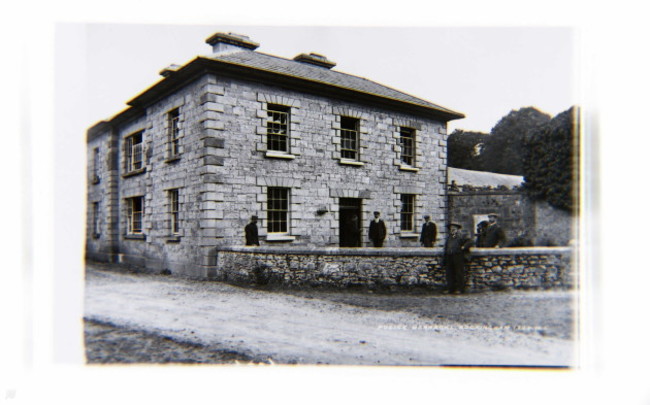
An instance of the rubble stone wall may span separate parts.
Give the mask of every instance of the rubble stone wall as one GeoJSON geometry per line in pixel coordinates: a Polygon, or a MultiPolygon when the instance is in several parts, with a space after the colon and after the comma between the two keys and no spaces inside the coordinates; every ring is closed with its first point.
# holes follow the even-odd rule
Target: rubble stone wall
{"type": "MultiPolygon", "coordinates": [[[[426,249],[422,248],[347,249],[343,248],[302,248],[282,249],[266,247],[231,247],[217,251],[216,272],[212,275],[215,280],[246,284],[275,284],[299,287],[309,286],[342,288],[355,287],[378,288],[386,287],[391,288],[424,286],[436,289],[445,287],[445,271],[441,261],[443,251],[439,248],[426,249]]],[[[467,286],[470,291],[492,290],[509,288],[520,289],[545,289],[558,288],[563,289],[576,287],[574,256],[574,250],[568,247],[552,248],[530,248],[484,249],[472,249],[467,265],[467,286]]]]}

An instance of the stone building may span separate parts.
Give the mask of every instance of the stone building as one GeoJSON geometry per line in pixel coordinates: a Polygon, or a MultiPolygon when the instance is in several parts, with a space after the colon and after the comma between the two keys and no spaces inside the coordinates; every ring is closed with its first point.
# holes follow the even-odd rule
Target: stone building
{"type": "Polygon", "coordinates": [[[215,247],[244,245],[243,229],[252,214],[259,216],[260,244],[343,247],[368,246],[367,229],[373,211],[380,211],[389,228],[386,246],[418,246],[418,231],[423,214],[430,214],[441,230],[446,222],[446,123],[464,115],[366,79],[332,70],[336,64],[320,54],[300,54],[292,60],[257,52],[258,43],[243,35],[218,33],[205,40],[212,46],[212,54],[195,58],[183,66],[172,65],[161,72],[162,79],[129,101],[126,110],[89,128],[87,135],[88,167],[87,258],[94,260],[129,263],[155,271],[166,271],[192,277],[205,277],[214,266],[215,247]],[[351,231],[356,223],[360,232],[351,231]]]}

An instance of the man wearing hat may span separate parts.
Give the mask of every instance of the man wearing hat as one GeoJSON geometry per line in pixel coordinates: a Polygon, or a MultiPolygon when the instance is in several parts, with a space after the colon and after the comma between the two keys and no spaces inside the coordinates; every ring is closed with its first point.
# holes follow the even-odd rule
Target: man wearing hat
{"type": "Polygon", "coordinates": [[[245,232],[246,246],[254,246],[252,245],[260,246],[259,242],[258,233],[257,223],[258,217],[253,215],[249,223],[245,227],[245,232]]]}
{"type": "Polygon", "coordinates": [[[437,237],[437,228],[435,224],[430,219],[430,215],[425,215],[424,218],[425,222],[422,227],[420,239],[420,243],[425,247],[433,247],[437,237]]]}
{"type": "Polygon", "coordinates": [[[498,216],[496,213],[489,213],[488,216],[488,225],[485,229],[484,240],[484,247],[493,247],[498,248],[504,246],[506,241],[505,234],[502,228],[497,224],[497,220],[498,216]]]}
{"type": "Polygon", "coordinates": [[[369,230],[369,238],[373,243],[373,247],[382,247],[387,232],[385,223],[380,217],[380,212],[376,211],[372,214],[374,214],[374,219],[370,221],[369,230]]]}
{"type": "Polygon", "coordinates": [[[444,293],[454,293],[459,294],[465,292],[465,255],[468,253],[471,246],[471,239],[465,237],[461,235],[460,230],[462,226],[456,223],[450,223],[448,227],[449,234],[444,246],[443,265],[446,271],[447,289],[444,293]]]}

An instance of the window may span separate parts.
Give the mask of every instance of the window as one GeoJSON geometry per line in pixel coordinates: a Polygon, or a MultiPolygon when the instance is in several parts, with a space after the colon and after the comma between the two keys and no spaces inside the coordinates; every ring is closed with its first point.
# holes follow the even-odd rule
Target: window
{"type": "Polygon", "coordinates": [[[341,117],[341,128],[340,132],[341,144],[341,157],[344,159],[359,160],[359,119],[347,117],[341,117]]]}
{"type": "Polygon", "coordinates": [[[285,188],[269,187],[267,191],[267,229],[268,233],[288,233],[289,213],[289,189],[285,188]]]}
{"type": "Polygon", "coordinates": [[[126,169],[125,167],[127,173],[139,170],[143,168],[143,153],[142,132],[135,134],[130,136],[126,138],[125,143],[126,169]]]}
{"type": "Polygon", "coordinates": [[[93,205],[93,220],[92,229],[93,235],[95,238],[99,237],[100,233],[100,225],[99,220],[100,222],[99,202],[94,202],[93,205]]]}
{"type": "Polygon", "coordinates": [[[179,213],[179,189],[173,189],[168,191],[169,214],[170,220],[170,233],[173,235],[178,235],[180,230],[179,213]]]}
{"type": "Polygon", "coordinates": [[[401,153],[400,158],[402,163],[409,166],[415,166],[415,130],[411,128],[401,127],[400,130],[400,139],[401,153]]]}
{"type": "Polygon", "coordinates": [[[100,161],[100,149],[98,148],[94,148],[93,153],[93,176],[92,180],[93,184],[95,184],[99,183],[100,161]]]}
{"type": "Polygon", "coordinates": [[[267,111],[267,150],[272,151],[276,151],[289,153],[289,129],[290,107],[273,104],[268,104],[267,111]]]}
{"type": "Polygon", "coordinates": [[[167,114],[168,146],[169,157],[177,157],[180,153],[180,122],[179,109],[177,108],[172,110],[167,114]]]}
{"type": "Polygon", "coordinates": [[[131,235],[142,234],[142,223],[144,211],[144,197],[134,197],[127,199],[127,234],[131,235]]]}
{"type": "Polygon", "coordinates": [[[415,216],[415,195],[411,194],[402,194],[401,197],[400,225],[402,232],[415,232],[414,220],[415,216]]]}

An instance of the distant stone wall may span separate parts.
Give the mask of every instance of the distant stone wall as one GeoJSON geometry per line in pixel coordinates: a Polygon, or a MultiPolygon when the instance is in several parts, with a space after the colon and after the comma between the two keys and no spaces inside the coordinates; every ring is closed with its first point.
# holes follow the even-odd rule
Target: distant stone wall
{"type": "MultiPolygon", "coordinates": [[[[436,289],[445,287],[445,271],[441,264],[442,250],[438,248],[386,248],[382,249],[308,248],[241,247],[223,248],[216,252],[216,271],[208,275],[215,280],[246,284],[273,284],[300,287],[306,286],[344,288],[356,287],[373,288],[391,288],[424,286],[436,289]]],[[[572,248],[554,248],[473,249],[467,265],[467,286],[470,291],[510,288],[522,288],[541,289],[576,287],[572,248]]]]}
{"type": "Polygon", "coordinates": [[[449,190],[448,199],[449,221],[461,224],[468,237],[475,238],[477,218],[484,216],[493,211],[499,215],[498,221],[506,235],[506,246],[567,246],[575,236],[576,222],[571,214],[551,206],[543,201],[532,201],[523,191],[507,189],[464,188],[460,191],[449,190]]]}

